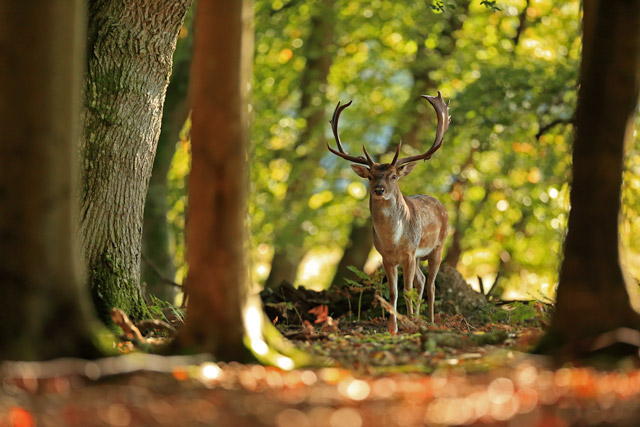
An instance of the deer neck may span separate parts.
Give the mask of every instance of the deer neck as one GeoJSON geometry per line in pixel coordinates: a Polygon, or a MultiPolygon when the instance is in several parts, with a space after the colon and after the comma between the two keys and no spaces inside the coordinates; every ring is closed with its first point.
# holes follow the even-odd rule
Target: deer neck
{"type": "Polygon", "coordinates": [[[370,196],[370,209],[373,221],[374,230],[377,236],[386,243],[391,244],[397,244],[402,236],[404,225],[408,220],[410,216],[410,212],[409,207],[402,193],[398,190],[388,199],[381,199],[370,196]]]}

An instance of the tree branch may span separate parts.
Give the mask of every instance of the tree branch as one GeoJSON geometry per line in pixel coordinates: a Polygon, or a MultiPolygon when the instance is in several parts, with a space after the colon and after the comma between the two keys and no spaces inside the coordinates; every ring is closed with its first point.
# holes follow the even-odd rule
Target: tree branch
{"type": "Polygon", "coordinates": [[[559,125],[564,124],[571,124],[575,121],[573,115],[571,118],[567,119],[556,119],[545,125],[541,125],[538,131],[535,136],[536,140],[539,141],[542,136],[553,128],[559,125]]]}
{"type": "Polygon", "coordinates": [[[164,282],[168,284],[182,289],[184,287],[180,284],[179,284],[172,280],[165,277],[164,276],[158,267],[147,257],[143,254],[142,255],[142,260],[151,270],[156,276],[164,282]]]}
{"type": "Polygon", "coordinates": [[[514,45],[513,48],[513,53],[515,54],[516,49],[518,45],[520,38],[526,27],[526,23],[527,11],[530,4],[530,0],[526,0],[526,3],[519,16],[519,24],[517,28],[516,33],[512,40],[514,45]]]}

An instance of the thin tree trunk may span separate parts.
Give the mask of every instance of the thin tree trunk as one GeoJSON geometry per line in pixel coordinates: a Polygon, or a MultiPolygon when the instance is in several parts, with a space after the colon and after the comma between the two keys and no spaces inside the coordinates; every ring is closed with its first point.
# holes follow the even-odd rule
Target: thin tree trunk
{"type": "Polygon", "coordinates": [[[290,236],[287,242],[283,242],[282,246],[278,246],[271,261],[271,269],[264,285],[265,288],[277,288],[281,283],[286,281],[293,284],[296,277],[299,264],[304,254],[302,246],[303,244],[303,230],[297,232],[298,236],[290,236]]]}
{"type": "Polygon", "coordinates": [[[301,78],[300,86],[302,93],[298,114],[306,120],[306,126],[299,136],[293,149],[304,143],[308,148],[308,155],[293,161],[286,196],[282,203],[284,219],[281,223],[274,240],[274,256],[272,260],[270,273],[264,286],[268,288],[275,288],[285,280],[294,283],[298,266],[304,254],[304,241],[305,233],[300,227],[299,217],[303,217],[313,180],[313,173],[319,160],[325,152],[324,130],[327,123],[324,110],[324,103],[314,104],[313,99],[323,94],[333,57],[332,49],[334,34],[334,0],[322,0],[317,5],[318,11],[311,22],[312,29],[307,44],[307,62],[301,78]]]}
{"type": "Polygon", "coordinates": [[[0,127],[3,133],[0,143],[0,293],[0,360],[41,360],[67,356],[80,357],[94,357],[99,353],[93,343],[92,328],[98,324],[91,311],[88,293],[82,283],[74,236],[76,227],[74,188],[76,177],[77,129],[84,40],[84,16],[81,2],[69,0],[42,0],[26,2],[0,1],[0,50],[4,58],[0,65],[0,127]]]}
{"type": "Polygon", "coordinates": [[[178,290],[176,286],[169,284],[159,276],[159,272],[165,279],[174,280],[175,271],[174,256],[170,247],[170,233],[167,215],[169,208],[167,203],[168,189],[168,174],[181,130],[189,114],[191,107],[188,95],[189,72],[191,59],[192,37],[191,25],[189,25],[187,38],[179,41],[174,55],[173,70],[166,94],[163,110],[161,129],[145,204],[142,240],[142,250],[145,257],[141,266],[141,281],[147,285],[146,291],[161,299],[173,302],[178,290]],[[153,270],[155,265],[158,271],[153,270]]]}
{"type": "Polygon", "coordinates": [[[342,257],[339,262],[333,281],[333,285],[340,285],[344,283],[344,279],[357,280],[357,276],[347,268],[353,266],[362,271],[373,246],[373,236],[370,216],[364,221],[353,221],[348,242],[342,257]]]}
{"type": "Polygon", "coordinates": [[[250,357],[244,342],[246,333],[244,318],[248,306],[249,276],[245,247],[246,241],[245,216],[248,136],[246,90],[248,55],[242,55],[252,46],[248,31],[243,31],[243,1],[217,1],[199,2],[196,13],[194,53],[191,78],[194,107],[192,115],[192,166],[189,185],[189,205],[187,225],[187,258],[189,266],[189,300],[186,325],[181,337],[182,345],[196,350],[210,352],[222,359],[244,360],[250,357]]]}
{"type": "Polygon", "coordinates": [[[111,307],[119,307],[135,319],[147,316],[140,290],[140,273],[142,226],[144,203],[159,134],[165,94],[171,69],[171,60],[180,27],[191,0],[168,0],[126,1],[94,0],[89,3],[88,66],[85,88],[84,131],[81,142],[82,168],[82,185],[80,197],[80,227],[84,262],[95,305],[102,320],[110,324],[108,314],[111,307]]]}
{"type": "Polygon", "coordinates": [[[637,105],[640,82],[640,1],[613,0],[609,1],[586,0],[584,4],[584,29],[579,98],[577,113],[577,130],[573,153],[573,181],[570,195],[571,205],[563,261],[560,272],[555,312],[550,328],[539,350],[556,355],[558,361],[580,356],[589,350],[589,340],[604,332],[624,326],[635,328],[640,327],[640,318],[630,306],[625,279],[620,263],[618,226],[625,140],[631,139],[632,124],[637,105]]]}

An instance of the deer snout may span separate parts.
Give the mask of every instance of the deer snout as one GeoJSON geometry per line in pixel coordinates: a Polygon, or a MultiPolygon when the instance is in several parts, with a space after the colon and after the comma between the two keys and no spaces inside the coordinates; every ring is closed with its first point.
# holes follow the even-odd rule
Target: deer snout
{"type": "Polygon", "coordinates": [[[373,190],[376,195],[380,196],[384,194],[385,190],[385,188],[381,186],[375,186],[373,190]]]}

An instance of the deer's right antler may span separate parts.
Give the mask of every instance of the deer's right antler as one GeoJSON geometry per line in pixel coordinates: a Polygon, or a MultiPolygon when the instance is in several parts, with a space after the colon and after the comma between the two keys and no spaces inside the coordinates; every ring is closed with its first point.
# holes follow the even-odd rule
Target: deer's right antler
{"type": "Polygon", "coordinates": [[[341,143],[338,131],[338,123],[341,112],[346,108],[351,105],[352,101],[351,101],[341,106],[339,101],[335,109],[331,120],[330,121],[332,129],[339,151],[334,150],[327,142],[327,146],[330,152],[342,158],[351,162],[366,165],[371,167],[374,163],[363,144],[363,148],[366,158],[359,156],[353,156],[345,152],[341,143]]]}

